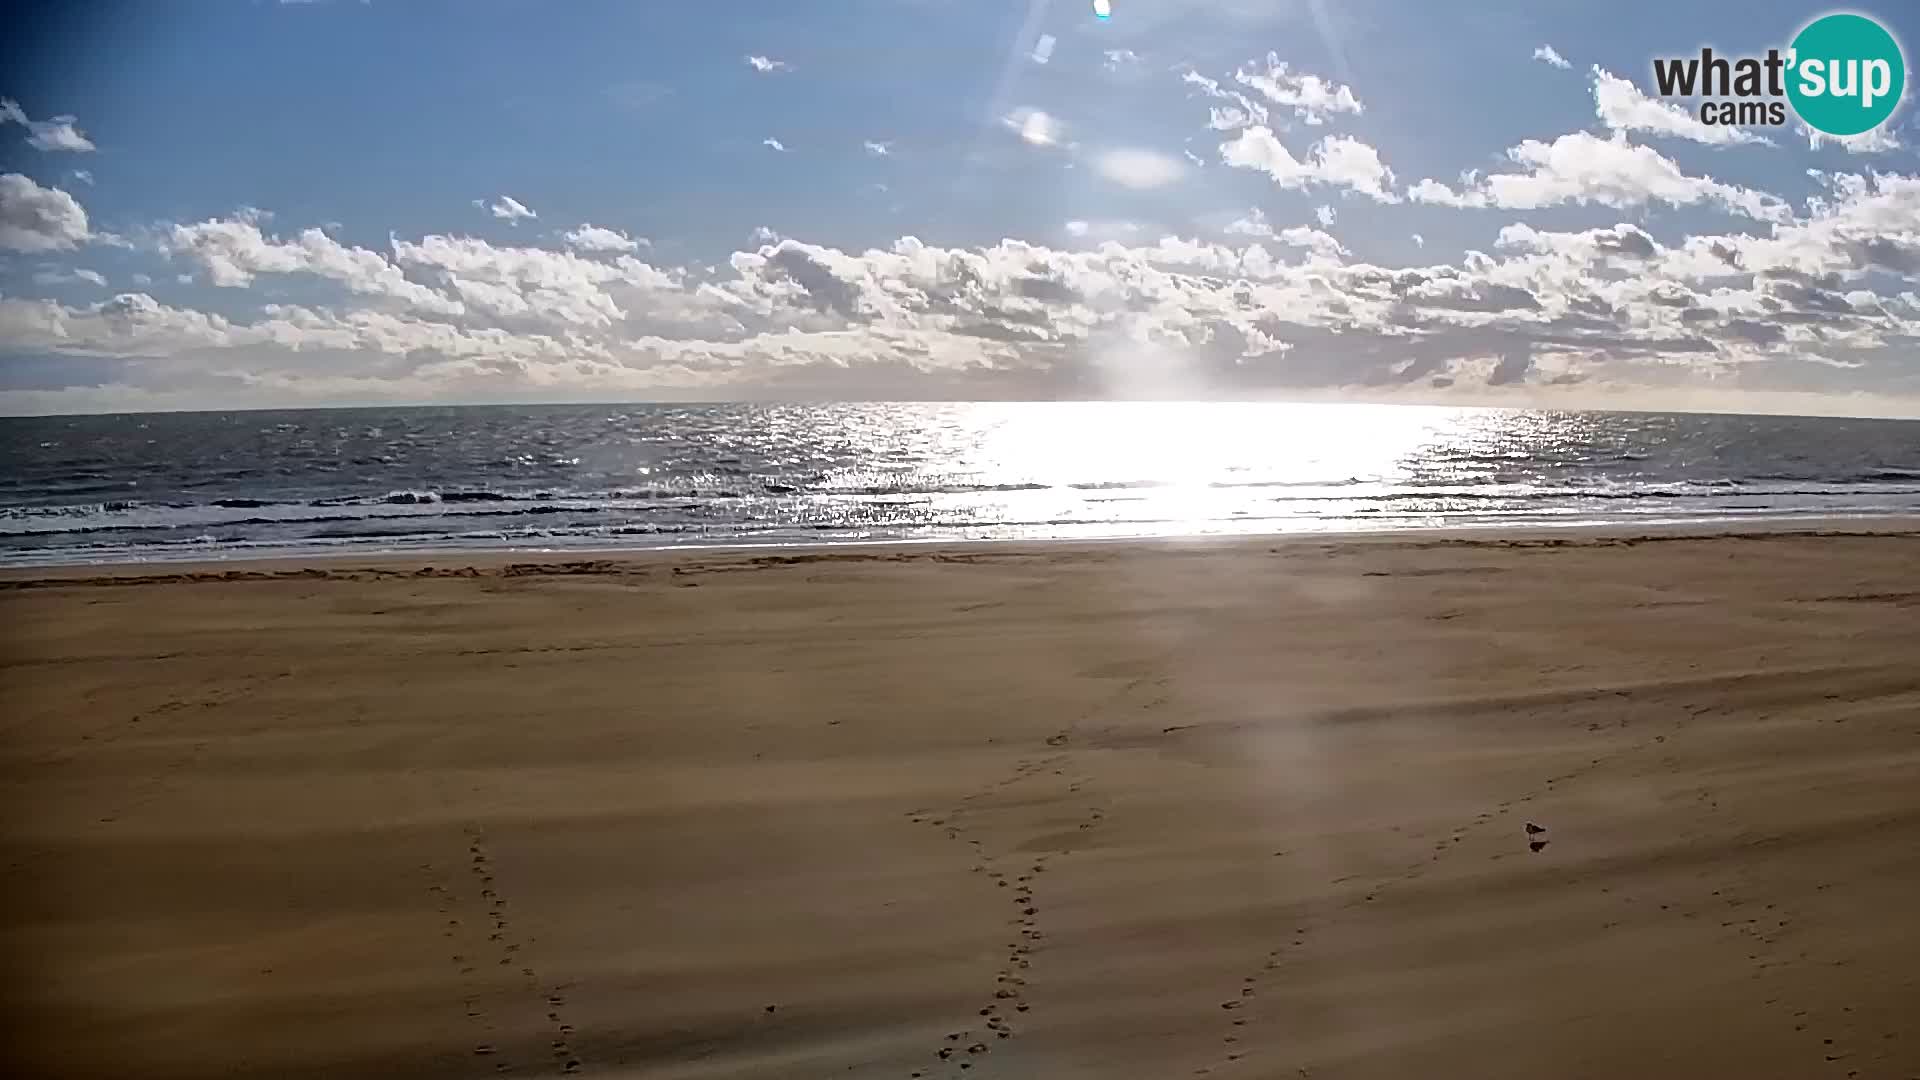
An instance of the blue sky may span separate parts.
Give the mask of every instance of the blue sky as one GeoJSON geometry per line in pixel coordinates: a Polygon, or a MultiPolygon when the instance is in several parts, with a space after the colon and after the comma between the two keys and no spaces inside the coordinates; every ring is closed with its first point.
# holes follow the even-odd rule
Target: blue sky
{"type": "MultiPolygon", "coordinates": [[[[724,4],[208,0],[193,4],[51,4],[13,8],[0,96],[17,104],[0,133],[0,409],[16,412],[378,402],[762,397],[1279,396],[1920,413],[1919,191],[1913,109],[1864,140],[1815,146],[1793,126],[1712,131],[1650,95],[1653,56],[1765,51],[1829,8],[1801,3],[1425,3],[1395,0],[1118,0],[1104,22],[1081,0],[835,0],[724,4]]],[[[1920,41],[1920,18],[1908,4],[1858,5],[1905,41],[1920,41]]]]}

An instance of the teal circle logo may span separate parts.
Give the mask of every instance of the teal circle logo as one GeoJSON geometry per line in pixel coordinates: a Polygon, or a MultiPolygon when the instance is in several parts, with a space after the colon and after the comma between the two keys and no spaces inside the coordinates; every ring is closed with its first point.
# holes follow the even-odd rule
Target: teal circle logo
{"type": "Polygon", "coordinates": [[[1792,42],[1789,63],[1788,96],[1796,113],[1807,125],[1827,135],[1850,136],[1869,131],[1887,120],[1902,99],[1905,73],[1903,56],[1897,40],[1875,20],[1858,14],[1840,13],[1823,16],[1807,25],[1792,42]]]}

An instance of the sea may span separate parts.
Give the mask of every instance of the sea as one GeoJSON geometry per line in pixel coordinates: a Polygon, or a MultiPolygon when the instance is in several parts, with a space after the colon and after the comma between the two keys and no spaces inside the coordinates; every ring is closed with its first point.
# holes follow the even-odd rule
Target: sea
{"type": "Polygon", "coordinates": [[[700,545],[818,545],[875,541],[1065,539],[1870,518],[1920,513],[1920,421],[1323,404],[1083,402],[492,406],[134,414],[0,419],[0,565],[173,561],[285,555],[506,550],[551,552],[700,545]]]}

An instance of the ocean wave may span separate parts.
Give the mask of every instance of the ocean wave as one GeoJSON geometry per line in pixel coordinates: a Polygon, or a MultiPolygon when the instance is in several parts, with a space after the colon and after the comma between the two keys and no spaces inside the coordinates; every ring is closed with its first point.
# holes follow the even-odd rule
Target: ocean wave
{"type": "Polygon", "coordinates": [[[1028,482],[995,484],[953,483],[929,483],[925,484],[905,483],[836,487],[831,486],[807,489],[803,493],[818,495],[846,495],[891,496],[931,494],[965,494],[1048,490],[1050,485],[1028,482]]]}
{"type": "MultiPolygon", "coordinates": [[[[770,482],[757,491],[704,490],[662,487],[585,491],[528,491],[400,489],[377,495],[333,496],[309,499],[230,496],[199,502],[112,500],[100,502],[0,507],[0,521],[117,524],[114,520],[151,515],[163,519],[149,524],[168,526],[164,518],[192,514],[202,525],[282,524],[334,520],[335,516],[292,513],[234,518],[209,512],[308,508],[332,511],[367,511],[354,516],[371,517],[385,511],[436,516],[592,513],[620,510],[640,512],[694,512],[715,501],[767,496],[786,498],[878,499],[943,494],[987,494],[1058,490],[1086,493],[1139,492],[1139,499],[1154,499],[1153,491],[1172,486],[1158,481],[1111,481],[1051,485],[1028,482],[999,484],[909,483],[809,488],[770,482]]],[[[1572,484],[1405,484],[1389,487],[1378,481],[1223,481],[1204,485],[1210,491],[1299,489],[1272,496],[1272,501],[1300,502],[1461,500],[1547,502],[1566,501],[1823,498],[1920,496],[1920,473],[1888,468],[1870,473],[1876,482],[1796,484],[1789,486],[1734,484],[1717,479],[1655,486],[1572,484]]]]}
{"type": "Polygon", "coordinates": [[[30,520],[39,518],[89,517],[149,510],[182,509],[192,504],[116,500],[98,503],[14,506],[0,507],[0,520],[30,520]]]}

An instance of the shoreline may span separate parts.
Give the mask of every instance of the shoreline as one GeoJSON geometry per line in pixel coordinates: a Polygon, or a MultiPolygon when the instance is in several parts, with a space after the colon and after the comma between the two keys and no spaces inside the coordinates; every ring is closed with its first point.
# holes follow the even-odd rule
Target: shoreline
{"type": "Polygon", "coordinates": [[[1369,546],[1414,549],[1442,546],[1526,547],[1557,539],[1571,546],[1604,542],[1816,537],[1920,537],[1920,514],[1592,524],[1489,526],[1444,526],[1375,530],[1017,539],[988,538],[774,543],[724,543],[642,547],[449,548],[402,552],[348,551],[250,555],[225,558],[0,565],[0,588],[132,578],[172,581],[189,579],[234,580],[304,568],[331,574],[365,570],[390,573],[443,567],[497,573],[510,567],[557,567],[574,574],[593,564],[606,572],[718,558],[726,560],[824,561],[838,554],[852,561],[904,554],[933,559],[944,553],[1024,555],[1133,548],[1176,551],[1369,546]]]}

